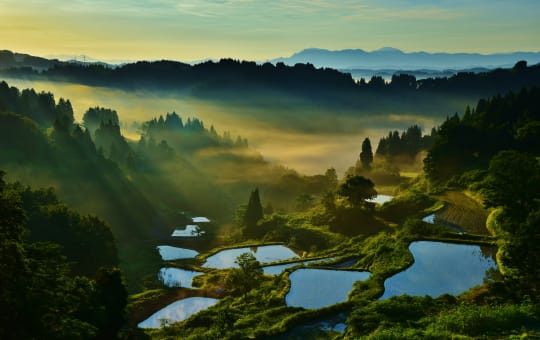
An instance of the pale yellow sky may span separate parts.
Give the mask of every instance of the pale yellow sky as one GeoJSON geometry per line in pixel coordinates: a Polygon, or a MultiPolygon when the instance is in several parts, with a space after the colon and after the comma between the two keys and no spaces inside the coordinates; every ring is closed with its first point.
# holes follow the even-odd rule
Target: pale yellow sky
{"type": "Polygon", "coordinates": [[[86,55],[103,60],[166,59],[189,61],[207,58],[231,57],[240,59],[263,60],[289,55],[308,47],[334,49],[357,48],[371,50],[386,46],[391,46],[407,51],[481,52],[540,51],[540,1],[534,0],[509,1],[491,0],[464,1],[390,0],[348,0],[336,1],[278,0],[274,1],[252,0],[144,0],[136,1],[74,0],[70,1],[50,0],[0,0],[0,48],[43,56],[69,56],[86,55]]]}

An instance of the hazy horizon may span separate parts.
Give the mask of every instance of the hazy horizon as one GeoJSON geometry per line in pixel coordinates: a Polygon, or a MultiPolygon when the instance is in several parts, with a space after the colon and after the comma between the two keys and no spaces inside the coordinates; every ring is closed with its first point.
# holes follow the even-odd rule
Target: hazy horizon
{"type": "Polygon", "coordinates": [[[255,0],[193,0],[178,2],[166,0],[145,0],[134,3],[130,1],[95,1],[81,0],[67,3],[59,0],[45,2],[35,0],[27,1],[1,0],[0,5],[0,40],[3,48],[39,56],[56,55],[86,55],[99,60],[144,60],[167,59],[185,61],[193,61],[211,58],[231,58],[247,60],[263,60],[289,56],[303,49],[312,47],[332,50],[353,49],[375,50],[387,46],[405,51],[493,53],[515,51],[538,51],[540,44],[537,20],[540,9],[540,3],[536,1],[505,2],[481,0],[473,3],[465,1],[406,1],[384,0],[343,1],[331,3],[320,1],[307,2],[302,0],[266,2],[255,0]]]}

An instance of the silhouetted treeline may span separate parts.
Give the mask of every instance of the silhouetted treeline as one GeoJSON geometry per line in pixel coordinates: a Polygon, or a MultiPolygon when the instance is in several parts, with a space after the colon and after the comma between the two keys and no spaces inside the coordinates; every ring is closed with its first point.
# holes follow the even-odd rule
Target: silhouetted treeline
{"type": "Polygon", "coordinates": [[[512,149],[527,152],[536,155],[540,155],[540,88],[535,87],[530,89],[524,89],[517,93],[511,92],[504,96],[499,95],[488,99],[481,99],[473,109],[467,108],[461,117],[456,114],[452,117],[448,117],[438,130],[436,137],[424,163],[424,168],[429,178],[436,181],[444,181],[467,170],[476,169],[485,169],[490,159],[499,151],[512,149]]]}
{"type": "Polygon", "coordinates": [[[83,118],[83,124],[90,132],[92,134],[103,124],[119,125],[120,123],[118,115],[116,111],[110,109],[98,107],[93,107],[95,108],[90,108],[84,113],[83,118]]]}
{"type": "Polygon", "coordinates": [[[377,156],[392,157],[405,155],[404,156],[414,157],[422,150],[427,150],[432,145],[433,139],[437,133],[436,129],[433,128],[430,135],[422,135],[422,128],[417,125],[413,125],[400,134],[397,130],[393,131],[390,131],[386,137],[382,137],[379,141],[376,153],[377,156]]]}
{"type": "Polygon", "coordinates": [[[27,54],[15,53],[11,51],[6,50],[2,50],[0,53],[0,69],[11,68],[26,68],[27,70],[36,69],[47,69],[55,65],[63,64],[64,63],[56,59],[48,59],[40,57],[32,56],[27,54]]]}
{"type": "Polygon", "coordinates": [[[9,87],[5,81],[0,81],[0,112],[7,111],[20,114],[25,116],[44,126],[51,126],[55,120],[62,121],[67,124],[74,122],[73,111],[70,101],[60,98],[57,104],[55,101],[54,96],[51,92],[42,92],[38,93],[33,89],[25,89],[21,91],[13,87],[9,87]]]}
{"type": "Polygon", "coordinates": [[[310,64],[299,64],[288,66],[282,63],[272,64],[267,62],[262,65],[252,62],[229,59],[222,59],[218,62],[209,61],[195,65],[165,60],[152,62],[142,61],[113,68],[104,65],[92,64],[60,63],[40,72],[29,68],[20,69],[12,68],[0,71],[5,76],[43,78],[96,85],[126,88],[146,88],[162,90],[169,89],[189,89],[196,95],[209,96],[228,94],[239,94],[235,91],[254,92],[275,91],[301,95],[320,100],[331,99],[320,94],[335,96],[360,96],[365,93],[430,93],[434,92],[488,95],[495,93],[504,93],[510,90],[517,90],[525,86],[540,85],[540,65],[528,66],[525,61],[519,61],[512,69],[498,69],[481,73],[462,72],[450,77],[417,80],[413,75],[395,74],[387,84],[381,76],[374,76],[368,81],[362,79],[357,83],[350,74],[327,68],[316,68],[310,64]]]}
{"type": "Polygon", "coordinates": [[[167,143],[161,146],[170,145],[177,151],[182,152],[192,152],[206,148],[248,148],[248,140],[239,136],[233,139],[228,131],[225,132],[221,135],[218,134],[213,125],[208,129],[203,122],[197,118],[188,117],[185,123],[179,115],[174,112],[159,117],[143,123],[141,127],[142,137],[139,143],[140,148],[141,147],[164,142],[167,143]]]}

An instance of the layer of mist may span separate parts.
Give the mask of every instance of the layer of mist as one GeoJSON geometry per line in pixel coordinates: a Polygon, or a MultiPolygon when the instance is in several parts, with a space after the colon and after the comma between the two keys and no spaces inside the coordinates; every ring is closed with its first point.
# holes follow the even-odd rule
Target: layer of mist
{"type": "Polygon", "coordinates": [[[70,99],[74,109],[75,119],[81,123],[83,113],[90,107],[98,106],[112,108],[119,113],[123,135],[132,140],[138,140],[140,136],[140,123],[160,115],[175,111],[183,117],[198,117],[208,125],[214,125],[223,131],[229,131],[233,136],[240,135],[248,139],[251,147],[260,152],[266,159],[307,174],[321,173],[330,167],[335,167],[340,175],[352,164],[356,161],[363,138],[368,137],[375,143],[390,130],[401,130],[413,124],[418,124],[428,131],[434,126],[440,124],[446,116],[462,110],[464,106],[474,101],[470,98],[434,96],[431,102],[417,103],[397,97],[392,101],[374,96],[373,103],[366,103],[366,110],[338,109],[330,110],[296,98],[289,98],[282,95],[272,100],[267,100],[244,98],[240,100],[205,100],[177,92],[131,91],[58,82],[6,79],[10,85],[22,88],[34,88],[38,91],[53,92],[56,96],[70,99]]]}

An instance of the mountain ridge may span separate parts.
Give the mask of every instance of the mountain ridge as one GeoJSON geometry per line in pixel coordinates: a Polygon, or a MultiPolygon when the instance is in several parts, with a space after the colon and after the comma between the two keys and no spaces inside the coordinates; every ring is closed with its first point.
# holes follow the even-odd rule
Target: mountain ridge
{"type": "Polygon", "coordinates": [[[493,68],[510,67],[518,60],[525,60],[530,64],[540,63],[540,52],[526,52],[522,51],[487,54],[464,52],[455,53],[443,52],[427,52],[423,51],[407,52],[391,47],[385,47],[371,51],[360,49],[331,50],[319,48],[307,48],[295,53],[288,57],[278,57],[269,61],[273,63],[283,62],[288,65],[293,65],[297,63],[310,63],[317,67],[328,67],[338,69],[431,69],[435,70],[452,69],[463,69],[479,67],[493,68]]]}

